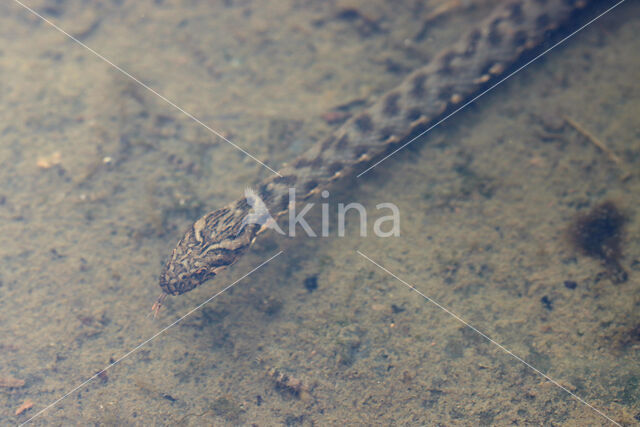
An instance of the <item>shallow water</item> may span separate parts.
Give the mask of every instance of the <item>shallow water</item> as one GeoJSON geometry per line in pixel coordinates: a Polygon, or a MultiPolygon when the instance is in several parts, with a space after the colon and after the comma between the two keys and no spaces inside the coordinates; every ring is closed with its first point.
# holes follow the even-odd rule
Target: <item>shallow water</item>
{"type": "MultiPolygon", "coordinates": [[[[168,301],[156,320],[146,316],[160,292],[157,279],[162,263],[184,231],[201,214],[233,201],[270,172],[104,61],[13,2],[3,2],[0,18],[0,298],[0,423],[44,425],[362,425],[605,425],[610,422],[589,405],[622,425],[640,424],[640,248],[638,238],[640,87],[638,83],[640,6],[627,2],[361,178],[348,180],[332,189],[328,204],[360,202],[370,214],[367,237],[359,237],[359,223],[349,216],[344,238],[336,234],[337,219],[331,215],[328,238],[263,236],[240,262],[197,290],[168,301]],[[609,199],[626,215],[621,263],[629,278],[617,284],[600,261],[577,252],[566,235],[574,217],[609,199]],[[371,234],[377,203],[396,203],[401,213],[401,236],[381,239],[371,234]],[[163,333],[158,332],[280,251],[284,253],[163,333]],[[578,123],[623,160],[618,164],[564,119],[578,123]],[[293,393],[273,370],[303,382],[293,393]],[[34,405],[17,416],[16,411],[29,400],[34,405]],[[117,360],[106,372],[82,384],[117,360]],[[356,252],[386,268],[394,277],[356,252]]],[[[38,1],[25,3],[136,78],[275,169],[332,131],[325,114],[346,103],[352,112],[400,82],[406,74],[458,38],[461,30],[487,14],[497,1],[463,2],[424,25],[423,21],[441,2],[382,2],[222,1],[218,2],[38,1]]],[[[313,210],[309,223],[319,230],[321,211],[313,210]]]]}

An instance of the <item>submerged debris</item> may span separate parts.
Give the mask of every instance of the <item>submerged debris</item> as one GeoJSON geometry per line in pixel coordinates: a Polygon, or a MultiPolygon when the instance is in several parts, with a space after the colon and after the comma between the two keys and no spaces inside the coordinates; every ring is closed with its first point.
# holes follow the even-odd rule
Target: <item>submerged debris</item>
{"type": "Polygon", "coordinates": [[[625,349],[633,347],[640,347],[640,321],[635,321],[637,322],[631,324],[631,326],[627,325],[618,329],[613,336],[615,347],[618,349],[625,349]]]}
{"type": "Polygon", "coordinates": [[[10,376],[5,376],[7,377],[0,377],[0,388],[19,388],[24,386],[25,385],[25,381],[24,380],[15,378],[10,376]]]}
{"type": "Polygon", "coordinates": [[[307,290],[308,292],[312,292],[318,288],[318,283],[317,276],[310,276],[304,279],[304,286],[307,290]]]}
{"type": "Polygon", "coordinates": [[[241,416],[246,410],[239,404],[230,396],[221,396],[213,401],[210,407],[211,409],[217,416],[222,417],[229,421],[237,422],[241,416]]]}
{"type": "Polygon", "coordinates": [[[553,307],[553,301],[546,295],[541,298],[541,302],[543,305],[547,310],[552,311],[553,307]]]}
{"type": "Polygon", "coordinates": [[[30,399],[27,398],[16,410],[15,413],[16,416],[20,415],[30,409],[34,406],[34,402],[30,399]]]}
{"type": "Polygon", "coordinates": [[[606,144],[601,141],[595,136],[576,121],[566,116],[565,115],[564,119],[567,123],[573,127],[574,129],[602,151],[619,167],[622,172],[620,179],[624,181],[631,177],[631,173],[627,171],[624,161],[613,152],[606,144]]]}
{"type": "Polygon", "coordinates": [[[60,152],[57,151],[48,156],[41,156],[37,158],[36,164],[39,168],[44,169],[48,169],[52,167],[60,164],[62,157],[60,152]]]}
{"type": "Polygon", "coordinates": [[[287,392],[305,401],[310,398],[309,390],[308,386],[299,379],[283,372],[275,368],[268,368],[266,371],[267,375],[275,384],[276,388],[287,392]]]}

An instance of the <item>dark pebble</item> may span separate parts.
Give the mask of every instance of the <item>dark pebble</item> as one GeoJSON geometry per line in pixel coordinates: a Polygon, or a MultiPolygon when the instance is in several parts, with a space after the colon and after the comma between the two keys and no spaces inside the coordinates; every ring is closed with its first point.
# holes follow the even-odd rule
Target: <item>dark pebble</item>
{"type": "Polygon", "coordinates": [[[317,289],[318,285],[317,278],[317,276],[309,276],[311,277],[307,277],[304,281],[304,287],[310,292],[312,292],[317,289]]]}
{"type": "Polygon", "coordinates": [[[546,309],[551,310],[552,310],[552,302],[549,298],[549,297],[545,295],[541,299],[542,304],[544,305],[546,309]]]}
{"type": "Polygon", "coordinates": [[[576,289],[577,285],[577,282],[569,280],[565,281],[564,282],[564,286],[569,289],[574,290],[572,289],[576,289]]]}
{"type": "Polygon", "coordinates": [[[398,306],[394,304],[391,305],[392,311],[395,314],[397,314],[405,311],[405,308],[398,306]]]}

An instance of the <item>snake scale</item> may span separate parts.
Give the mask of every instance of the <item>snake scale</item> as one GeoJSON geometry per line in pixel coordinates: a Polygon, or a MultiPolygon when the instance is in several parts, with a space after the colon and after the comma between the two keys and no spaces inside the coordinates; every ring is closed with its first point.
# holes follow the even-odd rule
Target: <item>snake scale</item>
{"type": "MultiPolygon", "coordinates": [[[[505,2],[452,46],[438,54],[432,61],[408,75],[399,86],[388,92],[316,144],[290,164],[283,166],[277,174],[260,182],[256,192],[276,218],[289,210],[289,187],[295,187],[300,201],[318,193],[332,182],[351,174],[402,141],[433,124],[448,112],[488,86],[528,51],[540,45],[548,34],[570,19],[575,12],[588,4],[587,0],[511,0],[505,2]]],[[[243,224],[243,219],[252,211],[249,203],[243,198],[201,217],[188,229],[173,251],[160,275],[160,283],[163,293],[155,306],[156,311],[166,296],[183,294],[195,288],[238,260],[266,227],[256,224],[243,224]]]]}

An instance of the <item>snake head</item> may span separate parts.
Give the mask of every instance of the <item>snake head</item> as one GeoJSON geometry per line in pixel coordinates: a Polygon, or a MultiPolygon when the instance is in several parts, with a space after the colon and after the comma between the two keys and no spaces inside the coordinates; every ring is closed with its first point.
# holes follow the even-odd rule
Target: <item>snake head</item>
{"type": "Polygon", "coordinates": [[[166,263],[161,273],[159,283],[164,292],[171,295],[179,295],[193,289],[203,283],[215,277],[216,272],[204,266],[189,265],[189,263],[179,262],[172,254],[172,258],[166,263]]]}
{"type": "Polygon", "coordinates": [[[161,272],[159,283],[164,293],[171,295],[180,295],[193,289],[216,276],[219,272],[236,261],[246,250],[250,245],[257,230],[256,225],[242,226],[242,219],[247,213],[247,204],[230,206],[207,214],[193,224],[176,246],[161,272]]]}

